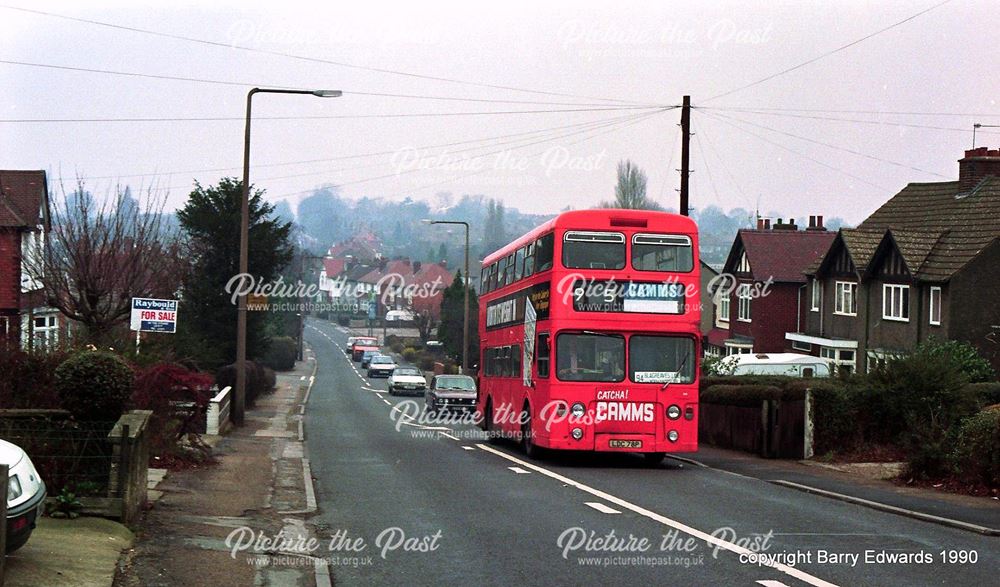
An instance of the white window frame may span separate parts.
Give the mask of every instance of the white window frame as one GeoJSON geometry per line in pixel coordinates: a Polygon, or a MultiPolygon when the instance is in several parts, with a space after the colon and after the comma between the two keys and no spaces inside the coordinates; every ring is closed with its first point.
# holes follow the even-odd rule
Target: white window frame
{"type": "Polygon", "coordinates": [[[939,326],[941,325],[942,295],[942,288],[939,286],[931,286],[929,297],[929,312],[928,316],[930,325],[939,326]],[[935,320],[935,314],[937,315],[935,320]]]}
{"type": "Polygon", "coordinates": [[[847,316],[857,316],[857,296],[858,284],[854,282],[837,281],[835,284],[835,310],[833,314],[847,316]]]}
{"type": "Polygon", "coordinates": [[[724,322],[728,324],[730,322],[731,302],[728,292],[724,295],[720,296],[719,305],[719,322],[724,322]]]}
{"type": "Polygon", "coordinates": [[[791,344],[791,348],[794,350],[808,352],[812,352],[812,344],[804,342],[792,340],[791,344]]]}
{"type": "Polygon", "coordinates": [[[752,322],[750,288],[750,284],[743,283],[737,288],[738,302],[738,315],[737,320],[741,322],[752,322]]]}
{"type": "Polygon", "coordinates": [[[737,272],[746,273],[751,273],[751,268],[745,250],[744,250],[741,255],[738,267],[737,272]]]}
{"type": "Polygon", "coordinates": [[[822,289],[820,280],[814,277],[812,279],[811,306],[810,311],[819,313],[822,299],[822,289]]]}
{"type": "Polygon", "coordinates": [[[888,284],[883,284],[883,295],[882,299],[883,319],[892,321],[905,322],[909,322],[909,285],[895,284],[888,284]],[[906,303],[903,302],[905,296],[906,303]]]}

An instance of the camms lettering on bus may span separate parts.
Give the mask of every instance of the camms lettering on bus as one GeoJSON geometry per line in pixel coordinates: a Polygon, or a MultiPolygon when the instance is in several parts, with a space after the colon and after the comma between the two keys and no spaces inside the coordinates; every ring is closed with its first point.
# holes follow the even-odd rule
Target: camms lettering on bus
{"type": "Polygon", "coordinates": [[[614,401],[616,402],[597,402],[596,407],[595,422],[612,421],[610,420],[630,422],[653,422],[655,415],[655,405],[652,403],[622,402],[614,401]]]}

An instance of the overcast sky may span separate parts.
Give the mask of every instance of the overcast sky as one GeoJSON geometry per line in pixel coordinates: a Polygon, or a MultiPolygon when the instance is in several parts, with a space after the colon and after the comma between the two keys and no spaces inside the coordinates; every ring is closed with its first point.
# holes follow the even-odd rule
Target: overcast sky
{"type": "MultiPolygon", "coordinates": [[[[104,193],[114,181],[169,190],[168,207],[182,205],[194,179],[210,185],[223,175],[241,175],[246,92],[255,85],[344,90],[343,98],[259,94],[255,97],[251,181],[293,204],[318,185],[341,184],[344,195],[435,200],[438,192],[486,194],[529,213],[588,207],[613,196],[616,162],[629,157],[649,174],[649,195],[666,206],[677,206],[680,110],[657,111],[636,106],[672,106],[688,93],[693,102],[692,206],[773,210],[795,215],[824,214],[858,222],[907,183],[956,179],[957,161],[972,144],[972,124],[1000,124],[1000,56],[995,39],[1000,13],[994,0],[955,0],[878,35],[795,70],[725,96],[718,96],[817,57],[936,5],[940,0],[896,2],[644,2],[435,2],[219,3],[210,9],[192,4],[29,2],[10,3],[59,15],[211,41],[212,45],[0,8],[0,60],[227,82],[211,83],[123,76],[0,63],[0,169],[48,169],[52,185],[82,175],[93,192],[104,193]],[[231,118],[214,121],[100,122],[20,122],[16,119],[231,118]],[[457,83],[335,65],[321,60],[474,83],[457,83]],[[487,102],[369,96],[357,92],[475,99],[487,102]],[[563,109],[559,112],[454,116],[450,113],[563,109]],[[238,49],[230,45],[319,59],[314,61],[238,49]]],[[[1000,129],[982,128],[976,141],[979,146],[1000,146],[1000,129]]]]}

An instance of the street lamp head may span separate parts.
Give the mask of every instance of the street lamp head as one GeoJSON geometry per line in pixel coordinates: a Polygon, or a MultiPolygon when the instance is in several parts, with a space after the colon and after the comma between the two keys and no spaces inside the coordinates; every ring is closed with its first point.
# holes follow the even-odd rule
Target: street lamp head
{"type": "Polygon", "coordinates": [[[431,219],[423,218],[425,219],[421,219],[421,223],[430,225],[435,223],[437,222],[431,219]]]}
{"type": "Polygon", "coordinates": [[[342,91],[338,90],[313,90],[312,94],[319,97],[338,97],[342,96],[342,91]]]}

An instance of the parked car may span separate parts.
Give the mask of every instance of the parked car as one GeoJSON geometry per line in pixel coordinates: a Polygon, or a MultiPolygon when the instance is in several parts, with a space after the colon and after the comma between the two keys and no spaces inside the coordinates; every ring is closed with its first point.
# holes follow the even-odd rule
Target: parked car
{"type": "Polygon", "coordinates": [[[9,466],[7,505],[6,552],[13,552],[26,543],[36,525],[37,519],[43,514],[46,495],[46,487],[27,454],[18,446],[0,439],[0,462],[9,466]]]}
{"type": "Polygon", "coordinates": [[[368,377],[389,377],[390,375],[396,367],[395,361],[392,357],[385,355],[375,355],[370,360],[367,373],[368,377]]]}
{"type": "Polygon", "coordinates": [[[732,375],[781,375],[795,377],[816,377],[821,378],[830,377],[832,372],[829,360],[809,355],[794,353],[769,353],[767,354],[743,354],[731,355],[722,360],[723,370],[732,369],[732,375]]]}
{"type": "Polygon", "coordinates": [[[352,351],[352,359],[355,361],[363,361],[364,353],[370,351],[376,354],[379,350],[379,347],[372,344],[361,344],[356,341],[352,351]]]}
{"type": "Polygon", "coordinates": [[[432,380],[429,388],[425,393],[425,399],[428,410],[432,411],[452,409],[470,410],[475,408],[477,397],[476,381],[471,377],[466,375],[436,375],[432,380]]]}
{"type": "Polygon", "coordinates": [[[414,393],[423,395],[427,387],[427,381],[423,374],[418,368],[410,366],[397,366],[392,372],[388,378],[387,383],[388,390],[390,395],[396,395],[400,393],[414,393]]]}
{"type": "Polygon", "coordinates": [[[346,348],[348,352],[353,352],[354,346],[360,344],[362,345],[373,346],[377,345],[377,340],[375,337],[363,336],[353,336],[348,338],[346,348]]]}
{"type": "Polygon", "coordinates": [[[360,367],[366,370],[369,365],[372,358],[381,353],[377,350],[373,349],[367,349],[362,351],[360,359],[360,367]]]}

